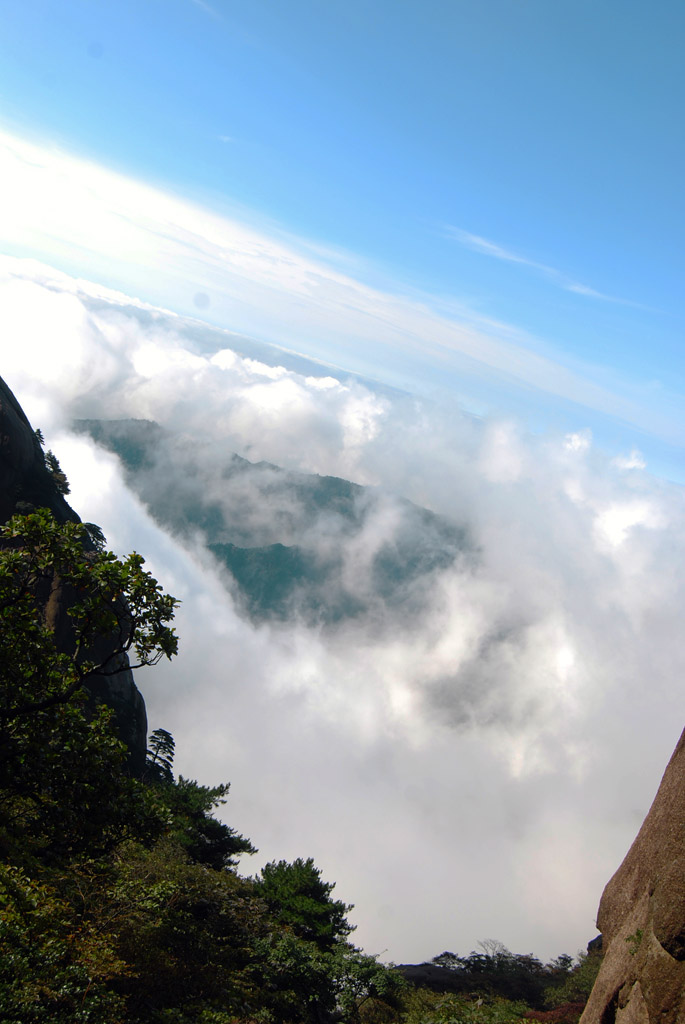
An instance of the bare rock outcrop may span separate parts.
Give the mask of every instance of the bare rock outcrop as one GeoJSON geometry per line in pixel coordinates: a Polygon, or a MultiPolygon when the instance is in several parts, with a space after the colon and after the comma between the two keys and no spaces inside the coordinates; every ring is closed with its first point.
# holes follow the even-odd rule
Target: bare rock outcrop
{"type": "Polygon", "coordinates": [[[603,936],[604,960],[580,1024],[675,1024],[685,1021],[685,735],[684,731],[666,770],[651,808],[627,856],[604,890],[600,904],[597,924],[603,936]]]}
{"type": "MultiPolygon", "coordinates": [[[[42,507],[50,509],[59,523],[81,520],[66,501],[46,466],[42,447],[21,406],[5,382],[0,377],[0,523],[4,523],[16,512],[42,507]]],[[[112,707],[118,733],[129,749],[129,761],[132,772],[139,775],[144,767],[147,741],[147,721],[144,700],[136,686],[128,662],[124,659],[121,671],[111,675],[92,676],[88,687],[94,699],[112,707]]],[[[69,649],[71,628],[67,609],[73,597],[59,587],[51,591],[51,607],[45,611],[58,644],[64,651],[69,649]]],[[[102,638],[105,648],[108,640],[102,638]]],[[[106,657],[105,649],[99,653],[106,657]]]]}
{"type": "Polygon", "coordinates": [[[57,488],[46,466],[42,448],[21,406],[5,382],[0,377],[0,522],[5,523],[22,505],[49,508],[58,522],[79,521],[78,515],[73,511],[57,488]]]}

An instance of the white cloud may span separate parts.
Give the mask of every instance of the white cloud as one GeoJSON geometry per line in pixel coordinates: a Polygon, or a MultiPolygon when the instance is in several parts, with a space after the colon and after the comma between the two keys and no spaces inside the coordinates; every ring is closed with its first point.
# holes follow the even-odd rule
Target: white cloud
{"type": "Polygon", "coordinates": [[[642,469],[646,468],[646,463],[641,453],[636,449],[632,449],[628,456],[620,456],[613,459],[613,464],[620,469],[628,470],[633,469],[642,469]]]}
{"type": "MultiPolygon", "coordinates": [[[[433,387],[437,376],[481,388],[484,380],[503,389],[556,397],[639,426],[654,435],[673,440],[680,430],[666,413],[605,387],[592,367],[573,369],[540,351],[540,343],[504,325],[483,321],[430,295],[405,296],[374,288],[338,268],[345,260],[304,240],[282,240],[272,228],[270,235],[157,188],[146,185],[59,150],[30,143],[0,131],[0,174],[3,180],[0,213],[0,241],[13,252],[34,254],[78,273],[85,273],[134,295],[143,288],[151,302],[193,316],[200,308],[216,323],[230,324],[233,330],[272,341],[329,361],[343,352],[347,367],[397,385],[433,387]]],[[[470,236],[483,250],[517,262],[522,259],[476,236],[470,236]]]]}
{"type": "Polygon", "coordinates": [[[588,450],[592,442],[592,436],[589,430],[577,432],[567,434],[564,440],[564,443],[567,450],[575,452],[584,452],[588,450]]]}
{"type": "Polygon", "coordinates": [[[617,547],[625,543],[628,538],[630,531],[636,527],[641,527],[649,529],[658,529],[664,525],[663,515],[653,502],[646,500],[630,500],[632,501],[611,503],[598,514],[595,524],[595,533],[613,547],[617,547]]]}
{"type": "MultiPolygon", "coordinates": [[[[399,960],[422,959],[449,947],[465,953],[483,936],[495,935],[514,949],[549,955],[581,946],[591,937],[598,896],[637,830],[677,736],[683,671],[680,612],[685,597],[683,489],[657,482],[637,466],[618,473],[582,429],[567,437],[530,438],[515,422],[478,421],[406,397],[380,394],[361,383],[302,373],[233,351],[222,332],[212,353],[198,345],[202,324],[126,303],[121,296],[92,294],[43,268],[18,277],[17,267],[0,285],[1,336],[21,340],[4,352],[3,374],[36,426],[42,426],[72,482],[74,505],[84,518],[100,523],[116,550],[141,549],[165,587],[182,599],[178,622],[182,653],[173,665],[139,677],[153,725],[169,728],[177,739],[180,770],[208,782],[232,780],[227,818],[260,847],[260,858],[314,856],[343,899],[357,903],[358,941],[399,960]],[[219,455],[230,451],[304,471],[334,474],[387,489],[361,533],[346,543],[325,521],[312,528],[311,544],[339,543],[350,587],[367,594],[371,558],[402,520],[393,490],[467,525],[475,555],[433,574],[411,615],[372,604],[369,616],[325,630],[300,622],[256,626],[241,616],[206,551],[166,536],[126,487],[116,460],[68,431],[71,416],[148,417],[180,433],[191,448],[194,477],[176,467],[180,486],[222,499],[219,455]]],[[[232,509],[270,530],[279,513],[247,485],[232,509]]]]}

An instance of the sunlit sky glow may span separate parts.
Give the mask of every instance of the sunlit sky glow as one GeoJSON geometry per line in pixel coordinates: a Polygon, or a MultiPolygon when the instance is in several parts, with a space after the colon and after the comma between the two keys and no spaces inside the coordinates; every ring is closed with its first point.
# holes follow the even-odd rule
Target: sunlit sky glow
{"type": "Polygon", "coordinates": [[[153,303],[311,354],[334,365],[424,393],[448,392],[473,411],[512,410],[534,429],[588,427],[614,455],[627,445],[644,451],[651,469],[680,478],[683,441],[682,279],[683,163],[681,42],[685,20],[682,5],[559,3],[319,3],[204,3],[176,0],[100,4],[31,0],[21,5],[4,3],[0,92],[6,132],[2,139],[3,212],[0,240],[8,252],[42,257],[62,269],[116,287],[153,303]]]}

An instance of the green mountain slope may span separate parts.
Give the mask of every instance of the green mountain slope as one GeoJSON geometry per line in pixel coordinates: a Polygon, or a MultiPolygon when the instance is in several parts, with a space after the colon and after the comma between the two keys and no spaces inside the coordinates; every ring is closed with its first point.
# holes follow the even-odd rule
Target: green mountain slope
{"type": "Polygon", "coordinates": [[[153,421],[128,419],[115,421],[79,420],[75,428],[121,458],[128,483],[157,521],[176,535],[199,538],[230,573],[229,585],[248,615],[255,620],[299,617],[308,622],[331,624],[370,613],[416,615],[425,604],[435,573],[475,554],[465,528],[401,498],[336,477],[288,471],[266,462],[251,462],[208,441],[201,443],[163,429],[153,421]]]}

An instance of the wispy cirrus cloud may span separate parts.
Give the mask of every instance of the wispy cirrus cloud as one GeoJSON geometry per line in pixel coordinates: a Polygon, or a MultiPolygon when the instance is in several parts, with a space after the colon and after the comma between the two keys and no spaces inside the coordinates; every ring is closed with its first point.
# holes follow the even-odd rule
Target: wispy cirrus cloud
{"type": "Polygon", "coordinates": [[[449,225],[445,229],[448,236],[473,251],[503,261],[525,266],[543,275],[563,289],[572,293],[609,302],[631,305],[637,305],[628,300],[606,294],[575,280],[556,268],[524,256],[483,237],[449,225]]]}
{"type": "Polygon", "coordinates": [[[204,0],[190,0],[193,4],[201,9],[210,16],[214,18],[219,18],[220,16],[219,12],[214,9],[211,5],[204,0]]]}
{"type": "MultiPolygon", "coordinates": [[[[559,399],[579,407],[585,421],[589,411],[635,427],[671,444],[682,444],[681,426],[663,403],[655,408],[651,394],[638,387],[631,390],[588,364],[572,361],[526,332],[478,316],[433,294],[413,291],[392,281],[376,287],[368,282],[365,268],[333,250],[281,232],[276,226],[253,227],[245,210],[239,220],[45,145],[39,146],[0,130],[0,170],[6,202],[0,217],[0,245],[12,254],[46,260],[75,276],[84,276],[178,313],[195,316],[200,307],[211,322],[401,388],[425,391],[459,389],[478,409],[491,408],[505,395],[530,409],[533,400],[543,406],[559,399]]],[[[495,246],[501,258],[530,262],[495,246]]],[[[481,249],[494,244],[480,238],[481,249]]],[[[569,280],[565,287],[583,287],[569,280]]]]}

